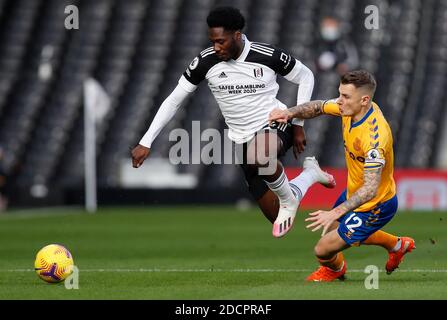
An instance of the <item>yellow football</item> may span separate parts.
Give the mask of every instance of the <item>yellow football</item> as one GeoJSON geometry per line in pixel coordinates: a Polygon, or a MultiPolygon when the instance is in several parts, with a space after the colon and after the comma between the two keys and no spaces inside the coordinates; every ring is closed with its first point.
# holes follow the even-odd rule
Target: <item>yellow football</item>
{"type": "Polygon", "coordinates": [[[68,249],[61,245],[57,244],[51,244],[44,247],[37,253],[35,261],[35,270],[38,276],[43,280],[47,282],[54,283],[60,282],[64,280],[72,273],[73,269],[74,262],[71,254],[68,249]]]}

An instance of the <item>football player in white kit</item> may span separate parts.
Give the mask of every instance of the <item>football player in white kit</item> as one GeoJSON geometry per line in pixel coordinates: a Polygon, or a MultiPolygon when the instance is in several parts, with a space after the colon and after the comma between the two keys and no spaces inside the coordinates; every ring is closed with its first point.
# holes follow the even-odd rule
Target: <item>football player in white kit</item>
{"type": "Polygon", "coordinates": [[[208,33],[212,46],[202,51],[190,64],[179,80],[178,84],[171,94],[164,100],[146,133],[132,152],[133,167],[138,168],[149,155],[152,142],[161,130],[165,126],[188,96],[195,91],[200,82],[205,79],[220,108],[229,129],[228,137],[243,150],[243,163],[240,165],[244,172],[249,190],[258,203],[263,213],[273,224],[273,237],[282,237],[291,229],[299,204],[307,190],[312,184],[319,182],[328,187],[333,187],[335,182],[332,176],[322,171],[314,157],[307,157],[304,162],[304,171],[297,177],[289,182],[282,165],[278,158],[284,155],[289,148],[293,146],[295,157],[303,151],[306,143],[302,120],[296,119],[291,123],[283,124],[268,124],[269,113],[276,108],[288,108],[276,98],[279,86],[276,80],[277,74],[298,85],[297,104],[308,102],[311,97],[314,84],[313,72],[299,61],[283,50],[269,44],[252,42],[241,32],[246,21],[238,9],[230,7],[220,7],[211,11],[207,17],[208,33]],[[261,174],[263,169],[270,166],[274,169],[267,174],[261,174]],[[269,162],[260,161],[267,158],[269,162]]]}

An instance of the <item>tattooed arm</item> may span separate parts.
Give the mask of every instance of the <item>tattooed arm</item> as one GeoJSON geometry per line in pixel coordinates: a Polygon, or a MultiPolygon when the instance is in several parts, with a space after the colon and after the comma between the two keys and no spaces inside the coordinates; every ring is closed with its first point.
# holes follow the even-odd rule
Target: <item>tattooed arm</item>
{"type": "Polygon", "coordinates": [[[306,226],[308,228],[313,228],[312,231],[316,231],[323,227],[323,231],[322,236],[326,233],[334,221],[335,221],[347,213],[359,207],[363,204],[374,198],[377,193],[381,178],[382,167],[375,170],[364,170],[364,181],[363,186],[358,189],[355,193],[350,196],[350,198],[335,208],[329,211],[320,210],[309,214],[311,216],[304,220],[312,223],[306,226]]]}
{"type": "Polygon", "coordinates": [[[339,218],[348,212],[353,210],[372,199],[376,196],[381,179],[382,167],[375,170],[364,170],[364,181],[363,186],[358,189],[350,198],[332,210],[337,214],[339,218]]]}
{"type": "Polygon", "coordinates": [[[291,118],[295,118],[308,119],[316,117],[323,114],[323,107],[324,101],[320,100],[316,100],[308,102],[307,102],[288,109],[290,119],[291,118]]]}
{"type": "Polygon", "coordinates": [[[307,119],[313,118],[323,114],[323,106],[324,102],[320,100],[316,100],[307,102],[288,109],[281,109],[277,108],[271,111],[269,117],[269,121],[286,122],[294,118],[307,119]]]}

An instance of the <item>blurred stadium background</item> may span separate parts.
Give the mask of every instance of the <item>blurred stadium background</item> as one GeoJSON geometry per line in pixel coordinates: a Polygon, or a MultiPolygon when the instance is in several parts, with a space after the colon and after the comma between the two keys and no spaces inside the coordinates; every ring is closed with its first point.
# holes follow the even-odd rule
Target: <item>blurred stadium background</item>
{"type": "MultiPolygon", "coordinates": [[[[191,129],[192,120],[200,120],[201,129],[216,128],[223,131],[225,124],[215,101],[204,83],[157,138],[152,148],[151,159],[138,171],[131,168],[130,151],[147,129],[159,106],[175,86],[180,76],[193,58],[204,48],[209,46],[206,29],[206,16],[211,8],[218,5],[232,5],[238,7],[248,20],[244,31],[251,40],[275,44],[289,51],[314,71],[316,80],[313,98],[337,97],[339,73],[348,68],[364,68],[376,74],[379,84],[375,100],[382,108],[394,131],[397,175],[407,208],[447,209],[447,176],[443,169],[447,168],[447,110],[445,106],[447,82],[447,0],[240,0],[236,1],[212,0],[0,0],[0,141],[3,193],[11,207],[82,204],[84,196],[84,152],[83,83],[89,78],[94,78],[103,86],[111,100],[111,108],[97,129],[98,193],[100,204],[206,203],[230,203],[249,198],[239,167],[232,165],[169,165],[168,154],[173,143],[168,140],[170,131],[175,128],[191,129]],[[326,17],[336,18],[341,34],[336,43],[319,32],[326,17]],[[64,26],[66,5],[76,5],[79,9],[79,30],[67,30],[64,26]],[[365,7],[375,5],[379,10],[379,28],[374,30],[365,29],[365,7]]],[[[305,123],[308,143],[305,155],[316,155],[322,166],[332,168],[339,177],[339,185],[344,185],[344,159],[339,119],[322,117],[305,123]]],[[[280,86],[279,99],[288,105],[294,105],[297,87],[278,76],[280,86]]],[[[292,172],[305,159],[296,161],[290,152],[284,161],[292,172]]],[[[327,196],[314,192],[312,204],[329,205],[327,196]]]]}
{"type": "MultiPolygon", "coordinates": [[[[447,145],[447,0],[116,0],[0,0],[0,206],[7,214],[0,215],[0,299],[326,299],[446,299],[446,277],[447,145]],[[199,120],[201,129],[216,128],[223,133],[225,124],[215,101],[204,82],[155,141],[150,158],[137,170],[131,167],[130,150],[144,134],[162,102],[175,86],[187,66],[200,51],[209,46],[205,19],[210,9],[218,5],[232,5],[240,8],[247,20],[245,32],[250,40],[275,44],[289,51],[313,70],[316,80],[313,98],[336,98],[339,76],[345,69],[364,68],[376,74],[379,86],[375,98],[391,124],[395,140],[396,177],[401,211],[384,230],[414,237],[418,246],[397,273],[380,278],[380,290],[364,290],[365,266],[376,265],[383,269],[387,253],[380,248],[368,246],[347,252],[349,274],[347,282],[316,287],[303,281],[316,265],[312,249],[321,235],[306,230],[302,211],[294,231],[280,241],[271,237],[271,227],[256,207],[246,208],[251,202],[240,169],[234,165],[171,165],[168,158],[170,148],[169,133],[175,128],[191,129],[193,120],[199,120]],[[84,82],[93,78],[100,82],[110,99],[110,108],[97,127],[97,183],[100,209],[97,215],[87,215],[82,208],[84,201],[84,82]],[[81,272],[80,290],[65,290],[64,286],[49,286],[35,276],[32,262],[37,250],[50,243],[62,243],[70,249],[81,272]],[[79,10],[79,29],[67,30],[64,23],[69,14],[64,11],[67,5],[76,5],[79,10]],[[365,27],[366,9],[371,4],[379,9],[379,29],[370,30],[365,27]],[[420,214],[409,214],[410,209],[423,209],[420,214]],[[242,215],[233,205],[247,209],[242,215]]],[[[337,177],[338,187],[333,193],[313,186],[301,207],[305,209],[329,207],[344,187],[346,176],[339,118],[321,117],[305,123],[308,143],[306,153],[297,161],[289,151],[284,161],[291,176],[296,174],[305,156],[316,155],[323,166],[337,177]]],[[[295,104],[296,87],[279,77],[279,99],[288,105],[295,104]]]]}

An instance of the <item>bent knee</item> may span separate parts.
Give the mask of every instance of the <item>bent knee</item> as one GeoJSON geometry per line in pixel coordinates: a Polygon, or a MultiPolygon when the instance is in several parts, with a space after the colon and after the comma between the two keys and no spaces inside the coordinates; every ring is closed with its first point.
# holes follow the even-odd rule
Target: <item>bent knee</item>
{"type": "Polygon", "coordinates": [[[319,259],[324,260],[331,258],[333,256],[333,252],[330,251],[324,244],[318,243],[317,244],[314,248],[314,252],[315,256],[319,259]]]}

